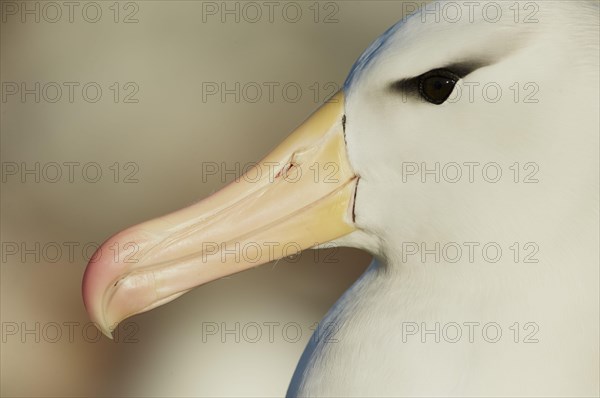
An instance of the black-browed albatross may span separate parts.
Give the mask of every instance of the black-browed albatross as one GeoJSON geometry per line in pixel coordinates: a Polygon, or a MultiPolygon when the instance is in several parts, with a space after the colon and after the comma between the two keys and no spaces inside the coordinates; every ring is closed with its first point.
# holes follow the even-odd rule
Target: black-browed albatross
{"type": "Polygon", "coordinates": [[[327,102],[258,165],[263,177],[258,181],[242,178],[195,205],[119,232],[105,243],[137,242],[136,263],[107,255],[89,263],[83,282],[84,303],[91,318],[109,336],[117,322],[170,301],[196,286],[284,256],[283,247],[290,241],[305,249],[326,242],[363,249],[375,255],[372,264],[326,315],[324,322],[336,325],[336,344],[312,338],[299,363],[288,390],[289,396],[586,396],[599,394],[599,270],[598,223],[599,175],[599,2],[559,1],[436,2],[393,26],[370,46],[353,67],[342,90],[327,102]],[[221,253],[251,246],[254,252],[238,261],[221,253]],[[334,165],[336,175],[315,179],[313,168],[334,165]],[[451,3],[461,14],[439,15],[451,3]],[[202,246],[206,242],[220,242],[218,249],[202,246]]]}

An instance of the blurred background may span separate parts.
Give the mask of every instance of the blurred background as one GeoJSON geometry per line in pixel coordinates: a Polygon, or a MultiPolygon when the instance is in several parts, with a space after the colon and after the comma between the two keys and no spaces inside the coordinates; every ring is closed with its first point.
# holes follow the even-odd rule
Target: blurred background
{"type": "Polygon", "coordinates": [[[286,259],[205,285],[158,309],[129,319],[120,326],[113,342],[102,336],[88,320],[81,298],[81,280],[87,261],[98,245],[115,232],[195,202],[223,186],[249,163],[260,159],[341,86],[353,62],[372,41],[407,12],[406,4],[396,1],[221,2],[181,1],[86,2],[2,1],[0,39],[2,184],[1,189],[1,396],[283,396],[296,364],[317,322],[370,263],[370,255],[351,249],[307,250],[298,258],[286,259]]]}

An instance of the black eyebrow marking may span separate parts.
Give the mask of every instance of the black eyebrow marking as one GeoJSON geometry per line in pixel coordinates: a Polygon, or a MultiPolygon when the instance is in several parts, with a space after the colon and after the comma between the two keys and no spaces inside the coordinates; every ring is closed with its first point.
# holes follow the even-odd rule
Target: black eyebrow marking
{"type": "Polygon", "coordinates": [[[419,82],[421,77],[433,71],[440,70],[444,70],[449,71],[456,75],[461,79],[474,72],[482,67],[489,65],[489,62],[473,61],[468,61],[464,62],[457,62],[441,67],[425,71],[422,75],[401,79],[391,83],[389,87],[392,92],[404,94],[417,94],[419,90],[419,82]]]}

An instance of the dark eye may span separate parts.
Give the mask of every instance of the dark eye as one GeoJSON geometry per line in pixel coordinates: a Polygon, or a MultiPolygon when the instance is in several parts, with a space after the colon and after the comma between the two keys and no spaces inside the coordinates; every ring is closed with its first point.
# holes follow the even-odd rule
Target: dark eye
{"type": "Polygon", "coordinates": [[[419,78],[419,92],[422,97],[429,102],[438,105],[444,103],[450,96],[456,84],[460,78],[452,72],[442,69],[438,69],[426,73],[419,78]]]}

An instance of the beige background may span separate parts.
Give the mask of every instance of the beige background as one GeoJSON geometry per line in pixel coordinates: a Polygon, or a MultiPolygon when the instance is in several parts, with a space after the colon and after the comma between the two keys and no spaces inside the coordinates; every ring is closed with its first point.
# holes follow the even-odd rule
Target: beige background
{"type": "MultiPolygon", "coordinates": [[[[1,106],[1,156],[5,171],[1,195],[2,234],[1,295],[1,392],[2,396],[79,395],[158,396],[283,395],[300,355],[311,334],[311,328],[368,264],[370,256],[354,250],[306,251],[298,262],[280,261],[202,287],[161,308],[130,319],[114,343],[103,337],[95,343],[96,331],[89,327],[79,291],[86,260],[83,245],[98,243],[123,228],[192,203],[224,185],[226,180],[213,175],[203,181],[202,162],[226,162],[228,166],[258,160],[333,92],[332,84],[340,86],[353,63],[367,45],[403,15],[400,1],[344,2],[321,2],[315,24],[315,2],[275,3],[273,22],[269,21],[267,4],[257,2],[264,15],[252,24],[255,10],[235,1],[226,3],[232,9],[239,7],[239,24],[230,14],[224,24],[220,20],[223,2],[145,1],[119,4],[116,24],[114,2],[97,2],[103,14],[95,24],[83,19],[84,6],[89,19],[95,18],[95,9],[77,1],[71,23],[66,6],[62,6],[62,18],[52,23],[57,11],[43,2],[3,2],[1,31],[1,77],[4,97],[1,106]],[[247,101],[255,92],[242,92],[239,104],[229,94],[223,102],[215,95],[203,100],[202,82],[252,83],[278,82],[272,103],[265,87],[261,101],[247,101]],[[23,82],[31,87],[40,82],[40,103],[30,94],[23,99],[8,92],[23,82]],[[88,103],[82,95],[83,84],[97,82],[103,93],[97,103],[88,103]],[[103,174],[97,183],[86,182],[81,168],[92,161],[99,165],[103,174]],[[240,323],[239,343],[236,334],[202,336],[208,324],[233,329],[240,323]],[[40,183],[31,175],[6,175],[6,167],[33,168],[39,161],[40,183]],[[56,169],[50,163],[79,162],[70,183],[67,166],[62,166],[63,176],[53,183],[56,169]],[[301,87],[302,93],[296,102],[284,98],[281,87],[288,83],[301,87]],[[29,13],[22,23],[20,11],[39,7],[40,23],[29,13]],[[299,341],[293,342],[295,329],[281,330],[289,321],[302,329],[299,341]],[[261,326],[262,337],[252,344],[257,329],[242,329],[253,322],[261,326]],[[284,20],[283,7],[289,20],[300,7],[303,16],[295,24],[284,20]],[[53,104],[54,88],[52,81],[62,87],[62,98],[53,104]],[[133,104],[123,101],[133,87],[139,88],[133,104]],[[76,82],[72,104],[64,82],[76,82]],[[264,322],[277,322],[271,342],[264,322]],[[124,177],[134,170],[137,183],[123,183],[124,177]],[[217,15],[203,14],[203,8],[217,6],[217,15]],[[122,23],[131,12],[138,23],[122,23]],[[121,88],[115,104],[114,81],[121,88]],[[121,172],[114,183],[114,162],[121,172]],[[70,259],[68,245],[77,245],[70,259]],[[33,253],[25,254],[22,248],[33,248],[33,253]],[[328,14],[333,23],[323,23],[328,14]]],[[[94,178],[93,169],[87,169],[86,178],[94,178]]]]}

